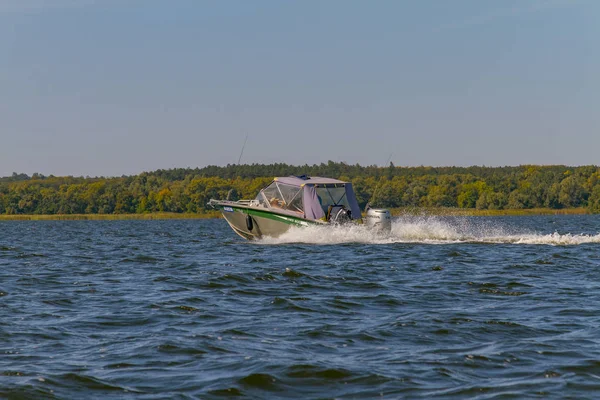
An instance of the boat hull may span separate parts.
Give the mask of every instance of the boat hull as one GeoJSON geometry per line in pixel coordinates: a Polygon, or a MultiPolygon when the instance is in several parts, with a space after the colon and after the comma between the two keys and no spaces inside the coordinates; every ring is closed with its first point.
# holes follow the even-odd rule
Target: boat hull
{"type": "Polygon", "coordinates": [[[248,207],[229,204],[217,204],[224,218],[236,234],[246,239],[258,239],[265,236],[274,237],[280,236],[289,230],[292,226],[302,226],[319,225],[324,224],[320,221],[313,221],[305,219],[301,217],[296,217],[284,214],[281,214],[256,207],[248,207]]]}

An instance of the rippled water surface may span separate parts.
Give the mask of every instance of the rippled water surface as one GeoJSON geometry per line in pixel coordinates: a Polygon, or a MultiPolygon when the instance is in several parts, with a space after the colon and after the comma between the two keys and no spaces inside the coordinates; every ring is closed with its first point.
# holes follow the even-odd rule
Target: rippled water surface
{"type": "Polygon", "coordinates": [[[281,238],[249,242],[235,236],[223,220],[0,222],[0,398],[223,398],[234,396],[253,398],[599,398],[600,388],[600,218],[594,215],[490,218],[396,218],[391,235],[379,236],[360,228],[295,230],[281,238]]]}

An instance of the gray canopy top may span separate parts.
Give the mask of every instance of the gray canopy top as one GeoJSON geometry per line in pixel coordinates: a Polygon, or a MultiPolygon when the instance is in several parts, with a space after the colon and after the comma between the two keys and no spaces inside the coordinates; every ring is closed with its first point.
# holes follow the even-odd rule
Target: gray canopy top
{"type": "Polygon", "coordinates": [[[320,219],[327,217],[330,207],[342,206],[351,211],[351,219],[360,219],[361,215],[358,203],[351,183],[331,178],[300,176],[289,176],[287,177],[276,177],[271,184],[262,190],[257,197],[258,201],[266,207],[302,213],[307,219],[320,219]]]}
{"type": "Polygon", "coordinates": [[[342,184],[347,184],[348,182],[343,181],[335,179],[322,177],[312,177],[304,176],[300,177],[294,176],[290,176],[286,177],[277,177],[273,180],[284,184],[295,186],[311,185],[315,185],[342,184]]]}

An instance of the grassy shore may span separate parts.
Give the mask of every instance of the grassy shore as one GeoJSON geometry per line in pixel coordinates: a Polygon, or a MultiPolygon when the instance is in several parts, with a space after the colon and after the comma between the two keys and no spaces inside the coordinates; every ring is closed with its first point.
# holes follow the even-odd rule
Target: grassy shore
{"type": "Polygon", "coordinates": [[[395,208],[391,210],[392,216],[409,215],[428,215],[451,216],[519,216],[542,215],[581,215],[589,213],[586,208],[551,209],[547,208],[519,209],[491,210],[464,209],[458,208],[418,208],[395,208]]]}
{"type": "Polygon", "coordinates": [[[46,215],[0,215],[0,221],[29,220],[152,220],[175,219],[201,219],[216,218],[220,217],[220,213],[216,211],[210,211],[212,212],[200,213],[156,213],[134,214],[68,214],[46,215]]]}
{"type": "MultiPolygon", "coordinates": [[[[586,208],[552,209],[547,208],[525,209],[493,210],[459,209],[461,208],[395,208],[391,210],[392,216],[411,215],[461,216],[517,216],[540,215],[578,215],[587,214],[586,208]]],[[[202,213],[157,213],[135,214],[80,214],[36,215],[0,215],[0,221],[9,221],[50,220],[151,220],[174,219],[201,219],[218,218],[222,216],[219,211],[210,211],[202,213]]]]}

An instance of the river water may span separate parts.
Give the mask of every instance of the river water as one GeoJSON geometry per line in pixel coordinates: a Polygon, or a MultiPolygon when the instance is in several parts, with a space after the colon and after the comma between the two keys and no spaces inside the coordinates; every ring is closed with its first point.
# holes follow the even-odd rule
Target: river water
{"type": "Polygon", "coordinates": [[[281,238],[249,242],[237,237],[222,220],[0,222],[0,398],[121,398],[125,399],[200,398],[387,398],[599,398],[600,389],[600,216],[542,216],[534,217],[408,217],[394,219],[392,234],[380,237],[362,228],[295,229],[281,238]]]}

